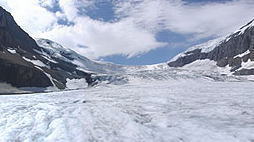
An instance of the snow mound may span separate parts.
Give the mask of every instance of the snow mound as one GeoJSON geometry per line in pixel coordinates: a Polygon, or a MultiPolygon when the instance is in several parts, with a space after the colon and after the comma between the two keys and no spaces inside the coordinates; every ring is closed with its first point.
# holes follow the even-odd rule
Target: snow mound
{"type": "Polygon", "coordinates": [[[67,79],[66,88],[69,89],[74,89],[87,88],[88,86],[88,85],[85,79],[67,79]]]}

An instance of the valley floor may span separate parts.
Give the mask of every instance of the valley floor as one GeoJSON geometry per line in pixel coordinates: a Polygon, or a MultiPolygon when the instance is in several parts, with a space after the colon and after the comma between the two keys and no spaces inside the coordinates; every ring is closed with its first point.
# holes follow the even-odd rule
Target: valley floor
{"type": "Polygon", "coordinates": [[[217,82],[199,79],[201,80],[184,79],[176,80],[167,81],[148,81],[145,83],[131,83],[123,85],[105,85],[92,88],[72,91],[29,95],[9,96],[0,96],[0,142],[37,142],[47,141],[52,142],[97,142],[101,141],[110,142],[178,142],[221,142],[225,141],[230,142],[254,142],[254,82],[217,82]]]}

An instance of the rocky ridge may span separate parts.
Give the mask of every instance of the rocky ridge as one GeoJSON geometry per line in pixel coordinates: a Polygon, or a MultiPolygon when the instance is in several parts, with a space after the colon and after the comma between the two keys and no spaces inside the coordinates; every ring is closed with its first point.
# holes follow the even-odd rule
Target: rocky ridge
{"type": "Polygon", "coordinates": [[[229,66],[232,73],[236,75],[254,75],[254,65],[252,69],[252,66],[254,59],[254,20],[253,20],[232,34],[226,37],[213,40],[203,44],[192,47],[185,52],[180,54],[167,63],[171,67],[182,67],[195,61],[208,59],[216,62],[217,67],[224,67],[229,66]]]}

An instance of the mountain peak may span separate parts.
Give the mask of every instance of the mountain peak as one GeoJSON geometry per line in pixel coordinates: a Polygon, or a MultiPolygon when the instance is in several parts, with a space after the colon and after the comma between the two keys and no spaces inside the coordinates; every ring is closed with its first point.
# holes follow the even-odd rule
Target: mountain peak
{"type": "Polygon", "coordinates": [[[241,31],[243,29],[254,25],[254,19],[252,20],[248,23],[240,28],[241,31]]]}

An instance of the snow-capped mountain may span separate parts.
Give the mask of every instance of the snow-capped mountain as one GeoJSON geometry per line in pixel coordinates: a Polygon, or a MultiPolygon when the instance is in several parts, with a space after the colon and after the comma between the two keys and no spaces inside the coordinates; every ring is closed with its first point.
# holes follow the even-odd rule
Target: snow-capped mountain
{"type": "Polygon", "coordinates": [[[91,60],[87,58],[68,48],[64,47],[61,45],[53,41],[46,39],[36,39],[37,44],[42,48],[42,51],[36,51],[43,56],[48,60],[55,63],[58,63],[58,60],[61,60],[67,62],[71,64],[77,65],[77,69],[85,72],[94,73],[106,74],[119,73],[124,72],[123,66],[110,63],[105,63],[91,60]]]}
{"type": "MultiPolygon", "coordinates": [[[[65,58],[61,58],[54,55],[50,57],[43,53],[48,51],[50,55],[50,50],[46,50],[37,45],[34,39],[33,39],[24,31],[19,27],[10,13],[0,7],[0,75],[0,82],[7,83],[15,87],[37,87],[44,88],[54,86],[61,89],[65,88],[67,78],[70,79],[81,78],[85,78],[88,83],[91,83],[91,74],[77,68],[78,66],[65,60],[65,58]]],[[[64,55],[67,57],[69,55],[64,55]]]]}
{"type": "Polygon", "coordinates": [[[198,45],[190,48],[185,52],[178,55],[167,63],[171,67],[178,67],[200,69],[206,70],[207,69],[212,70],[216,69],[216,70],[225,72],[230,73],[236,75],[254,75],[254,20],[253,20],[235,32],[228,36],[209,41],[203,44],[198,45]]]}

